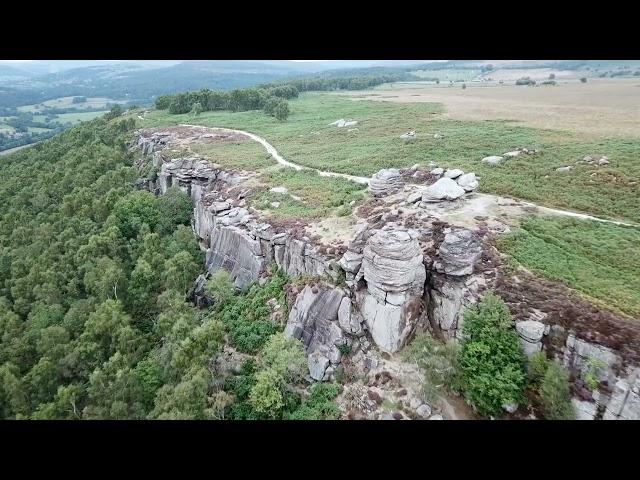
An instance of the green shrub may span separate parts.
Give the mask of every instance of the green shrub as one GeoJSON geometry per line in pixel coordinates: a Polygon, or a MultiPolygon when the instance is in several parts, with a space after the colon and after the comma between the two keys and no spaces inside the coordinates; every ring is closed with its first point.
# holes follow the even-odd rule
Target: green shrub
{"type": "Polygon", "coordinates": [[[529,358],[527,364],[527,368],[528,378],[531,384],[537,387],[543,379],[549,365],[549,362],[544,352],[537,352],[529,358]]]}
{"type": "Polygon", "coordinates": [[[270,336],[278,331],[278,327],[271,320],[271,310],[267,304],[268,299],[275,298],[280,305],[287,305],[283,289],[284,284],[288,281],[281,272],[276,272],[265,285],[261,286],[254,284],[246,294],[236,296],[228,298],[219,311],[213,314],[220,318],[229,334],[232,344],[240,351],[246,353],[257,353],[270,336]]]}
{"type": "Polygon", "coordinates": [[[592,358],[587,361],[587,369],[584,376],[585,383],[587,387],[592,391],[596,390],[600,384],[600,376],[601,370],[607,365],[598,359],[592,358]]]}
{"type": "Polygon", "coordinates": [[[340,387],[335,384],[320,383],[312,386],[310,396],[296,409],[290,413],[285,413],[283,418],[289,420],[332,420],[340,418],[340,411],[334,400],[339,395],[340,387]]]}
{"type": "Polygon", "coordinates": [[[300,381],[307,367],[307,359],[302,344],[299,340],[286,337],[282,332],[271,336],[265,345],[257,361],[258,371],[255,376],[256,381],[249,393],[249,402],[256,412],[266,415],[271,418],[276,418],[281,415],[284,407],[292,401],[286,402],[287,396],[286,385],[300,381]]]}
{"type": "Polygon", "coordinates": [[[545,419],[554,420],[569,420],[574,418],[574,414],[573,407],[571,403],[571,395],[569,383],[569,376],[566,370],[555,361],[549,361],[548,367],[540,385],[539,392],[541,398],[543,409],[545,419]]]}
{"type": "Polygon", "coordinates": [[[207,281],[205,285],[205,292],[213,301],[216,306],[221,306],[227,303],[235,294],[235,288],[230,274],[225,270],[221,269],[214,273],[207,281]]]}
{"type": "Polygon", "coordinates": [[[525,381],[524,356],[520,348],[518,337],[513,328],[513,320],[506,305],[500,297],[489,293],[477,305],[465,311],[461,345],[458,357],[460,372],[460,387],[465,396],[477,409],[480,414],[488,416],[499,415],[505,405],[522,401],[525,381]]]}
{"type": "Polygon", "coordinates": [[[449,392],[453,389],[456,373],[457,375],[457,346],[454,342],[443,343],[432,337],[430,333],[426,332],[417,335],[404,352],[405,359],[410,362],[416,363],[424,375],[425,379],[424,386],[424,394],[427,401],[436,401],[442,393],[449,392]]]}

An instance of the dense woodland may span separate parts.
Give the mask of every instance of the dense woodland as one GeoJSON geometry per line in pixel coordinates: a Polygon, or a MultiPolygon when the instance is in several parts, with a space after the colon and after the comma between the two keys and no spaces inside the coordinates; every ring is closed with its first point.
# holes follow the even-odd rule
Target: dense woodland
{"type": "Polygon", "coordinates": [[[338,393],[335,386],[314,387],[306,400],[286,389],[286,385],[300,381],[307,363],[300,342],[284,338],[267,319],[266,297],[283,296],[282,286],[286,279],[278,274],[264,287],[255,286],[247,295],[235,295],[228,277],[216,276],[208,287],[218,306],[208,310],[196,310],[188,300],[195,279],[202,267],[204,258],[190,227],[192,205],[188,196],[176,188],[159,197],[133,187],[140,173],[133,165],[133,154],[125,147],[134,126],[134,119],[122,119],[118,111],[75,127],[50,140],[0,161],[0,347],[0,418],[11,419],[148,419],[261,418],[327,418],[337,416],[332,399],[338,393]],[[213,372],[211,362],[227,333],[236,349],[254,355],[233,382],[222,382],[213,372]]]}

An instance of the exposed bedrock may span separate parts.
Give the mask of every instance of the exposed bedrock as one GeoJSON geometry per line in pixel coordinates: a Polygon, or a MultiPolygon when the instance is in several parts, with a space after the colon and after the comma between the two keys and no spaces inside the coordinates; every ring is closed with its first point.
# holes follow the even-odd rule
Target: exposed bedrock
{"type": "Polygon", "coordinates": [[[403,183],[399,170],[395,169],[383,169],[372,176],[370,183],[370,190],[373,196],[379,197],[388,195],[396,192],[402,187],[403,183]]]}
{"type": "Polygon", "coordinates": [[[338,321],[340,307],[347,298],[343,290],[321,284],[312,286],[308,285],[297,295],[295,303],[291,309],[285,331],[286,335],[301,340],[305,347],[308,358],[310,376],[317,381],[327,380],[336,366],[340,364],[342,355],[340,350],[341,346],[350,343],[338,321]],[[333,367],[327,376],[327,369],[333,367]]]}
{"type": "Polygon", "coordinates": [[[414,329],[422,311],[422,298],[426,276],[426,271],[423,262],[423,255],[416,235],[407,230],[391,228],[380,230],[369,238],[363,250],[362,273],[367,288],[356,293],[356,301],[358,305],[373,339],[380,348],[388,352],[396,352],[401,348],[414,329]]]}
{"type": "MultiPolygon", "coordinates": [[[[615,320],[604,322],[604,314],[595,317],[600,323],[588,323],[581,317],[590,312],[549,296],[550,289],[539,287],[523,274],[518,274],[522,281],[497,275],[499,262],[485,264],[486,244],[475,232],[462,228],[436,226],[429,214],[404,216],[387,203],[385,195],[402,187],[401,177],[387,171],[371,182],[372,192],[382,195],[373,201],[378,210],[350,230],[347,252],[335,260],[319,245],[293,228],[274,226],[245,207],[246,179],[253,174],[224,171],[197,157],[171,159],[163,153],[171,138],[161,132],[140,136],[131,146],[141,148],[158,173],[156,179],[139,181],[141,187],[161,194],[174,185],[180,188],[194,201],[193,229],[206,253],[206,272],[196,281],[195,298],[199,306],[209,305],[204,289],[207,277],[222,268],[230,273],[237,288],[243,289],[267,275],[269,265],[275,264],[291,277],[314,277],[314,284],[298,290],[287,300],[291,309],[286,329],[287,333],[303,341],[308,355],[310,377],[318,381],[331,379],[342,361],[341,345],[361,348],[372,340],[380,349],[389,353],[397,352],[409,341],[417,326],[430,326],[436,334],[447,339],[458,338],[466,308],[476,303],[488,288],[494,289],[506,300],[516,317],[516,329],[524,352],[529,355],[542,350],[563,363],[570,370],[579,388],[573,401],[579,418],[640,419],[640,383],[634,344],[631,326],[625,329],[615,320]],[[336,281],[345,278],[342,288],[324,283],[320,279],[336,281]],[[595,380],[599,386],[593,391],[583,386],[595,380]]],[[[418,190],[424,202],[456,197],[478,186],[474,174],[460,174],[455,180],[445,177],[425,195],[424,189],[418,190]]]]}

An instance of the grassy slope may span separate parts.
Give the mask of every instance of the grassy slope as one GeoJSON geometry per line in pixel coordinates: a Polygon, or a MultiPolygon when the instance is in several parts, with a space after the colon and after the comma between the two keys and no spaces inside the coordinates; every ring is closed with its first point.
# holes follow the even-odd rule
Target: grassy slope
{"type": "Polygon", "coordinates": [[[631,316],[640,318],[640,230],[632,228],[574,219],[539,217],[524,222],[521,228],[502,238],[498,247],[512,256],[519,264],[536,273],[551,279],[559,281],[604,305],[631,316]]]}
{"type": "Polygon", "coordinates": [[[170,115],[166,112],[153,112],[142,122],[142,126],[163,126],[186,122],[243,129],[262,135],[287,158],[297,163],[316,168],[358,175],[370,175],[382,168],[411,166],[416,163],[433,161],[444,167],[459,167],[467,171],[475,171],[481,178],[479,191],[527,199],[544,205],[586,212],[601,216],[640,222],[640,211],[638,207],[638,185],[633,183],[640,181],[640,140],[628,139],[585,141],[575,134],[522,127],[503,121],[488,121],[476,122],[447,120],[440,115],[440,105],[426,103],[412,104],[394,104],[381,102],[355,101],[327,94],[304,94],[300,99],[290,102],[292,113],[287,121],[281,123],[259,111],[234,113],[226,112],[206,112],[195,118],[189,115],[170,115]],[[542,149],[540,154],[511,160],[501,166],[490,166],[480,161],[483,156],[501,153],[520,146],[542,149]],[[603,154],[612,159],[612,165],[602,168],[578,165],[570,174],[555,173],[555,168],[575,162],[586,154],[603,154]],[[359,121],[356,131],[327,126],[338,118],[352,118],[359,121]],[[398,135],[415,128],[423,136],[410,143],[403,142],[398,135]],[[429,138],[426,133],[443,133],[446,138],[439,140],[429,138]],[[595,171],[598,177],[589,176],[595,171]]]}

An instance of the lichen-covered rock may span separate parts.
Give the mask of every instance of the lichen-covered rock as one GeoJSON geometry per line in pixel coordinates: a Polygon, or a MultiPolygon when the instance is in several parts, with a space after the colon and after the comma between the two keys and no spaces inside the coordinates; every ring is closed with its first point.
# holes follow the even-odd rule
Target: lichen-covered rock
{"type": "Polygon", "coordinates": [[[436,271],[450,275],[460,276],[472,274],[475,265],[482,255],[482,246],[478,236],[469,230],[459,229],[445,235],[445,237],[438,250],[438,255],[434,267],[436,271]]]}
{"type": "Polygon", "coordinates": [[[357,301],[367,326],[376,344],[384,351],[393,352],[399,350],[412,332],[419,317],[422,305],[421,298],[427,273],[423,264],[423,255],[417,240],[406,231],[389,229],[379,231],[369,238],[365,247],[362,268],[364,278],[367,283],[367,291],[357,292],[357,301]]]}
{"type": "Polygon", "coordinates": [[[402,180],[399,171],[396,169],[383,169],[372,176],[370,183],[370,189],[373,196],[377,197],[384,196],[397,192],[402,186],[402,180]]]}
{"type": "Polygon", "coordinates": [[[445,200],[456,200],[465,194],[465,190],[450,178],[442,177],[434,183],[423,190],[422,201],[425,202],[439,202],[445,200]]]}
{"type": "Polygon", "coordinates": [[[479,182],[477,180],[475,173],[471,172],[472,173],[467,173],[460,176],[456,180],[459,185],[467,192],[473,191],[479,186],[479,182]]]}

